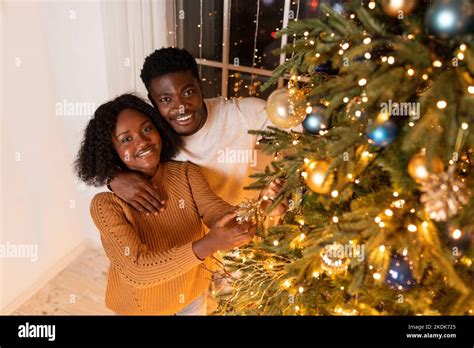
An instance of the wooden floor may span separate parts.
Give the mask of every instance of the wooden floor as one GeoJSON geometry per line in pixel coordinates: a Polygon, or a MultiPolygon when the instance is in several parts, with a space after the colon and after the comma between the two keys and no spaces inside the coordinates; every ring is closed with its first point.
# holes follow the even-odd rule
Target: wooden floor
{"type": "MultiPolygon", "coordinates": [[[[107,280],[107,274],[109,262],[102,249],[93,247],[89,247],[68,266],[27,301],[16,310],[12,315],[114,315],[114,313],[105,307],[105,292],[107,280]]],[[[208,297],[208,315],[218,306],[216,302],[208,297]]]]}
{"type": "Polygon", "coordinates": [[[16,315],[113,315],[114,313],[105,307],[105,293],[107,278],[107,271],[109,262],[102,250],[92,247],[88,247],[83,253],[32,297],[17,309],[13,314],[16,315]]]}

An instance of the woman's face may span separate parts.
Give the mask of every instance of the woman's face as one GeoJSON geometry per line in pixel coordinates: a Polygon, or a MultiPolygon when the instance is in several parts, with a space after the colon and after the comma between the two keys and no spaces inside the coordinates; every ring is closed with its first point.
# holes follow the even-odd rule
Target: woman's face
{"type": "Polygon", "coordinates": [[[132,109],[125,109],[119,113],[113,140],[114,146],[119,156],[123,162],[129,169],[141,172],[148,176],[152,176],[155,174],[160,161],[160,156],[162,145],[161,138],[158,131],[148,117],[142,113],[132,109]]]}

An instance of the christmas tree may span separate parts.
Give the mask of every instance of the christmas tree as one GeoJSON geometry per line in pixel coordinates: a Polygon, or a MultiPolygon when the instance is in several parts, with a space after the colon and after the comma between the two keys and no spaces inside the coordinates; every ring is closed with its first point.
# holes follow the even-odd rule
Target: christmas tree
{"type": "MultiPolygon", "coordinates": [[[[342,13],[323,3],[319,18],[293,21],[277,35],[288,35],[290,43],[282,49],[289,57],[274,73],[263,89],[285,79],[285,86],[273,92],[267,100],[267,115],[275,126],[263,131],[254,131],[265,151],[276,158],[264,173],[257,174],[249,189],[260,189],[277,179],[285,181],[282,189],[268,210],[289,198],[290,207],[276,226],[266,228],[261,224],[256,242],[225,256],[225,262],[232,275],[233,291],[222,300],[219,312],[224,314],[253,315],[470,315],[473,308],[472,236],[474,231],[474,175],[472,166],[474,142],[472,127],[474,104],[474,60],[472,29],[473,8],[469,0],[447,0],[428,2],[406,0],[402,1],[363,2],[357,1],[345,2],[342,13]],[[301,123],[303,132],[290,129],[301,123]]],[[[242,206],[242,214],[258,212],[259,202],[242,206]]]]}

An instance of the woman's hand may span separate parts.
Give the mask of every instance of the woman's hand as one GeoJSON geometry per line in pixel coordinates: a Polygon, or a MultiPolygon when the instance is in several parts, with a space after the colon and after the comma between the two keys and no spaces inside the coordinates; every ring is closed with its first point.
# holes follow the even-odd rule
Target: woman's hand
{"type": "Polygon", "coordinates": [[[207,235],[201,239],[193,243],[193,249],[197,257],[202,260],[215,252],[223,250],[227,250],[247,244],[251,241],[256,232],[256,226],[249,223],[238,224],[235,219],[237,212],[234,212],[226,215],[216,222],[207,235]]]}
{"type": "Polygon", "coordinates": [[[137,210],[149,214],[156,214],[164,209],[165,201],[160,199],[159,195],[156,189],[151,185],[149,181],[140,174],[131,172],[118,172],[109,184],[114,193],[137,210]]]}

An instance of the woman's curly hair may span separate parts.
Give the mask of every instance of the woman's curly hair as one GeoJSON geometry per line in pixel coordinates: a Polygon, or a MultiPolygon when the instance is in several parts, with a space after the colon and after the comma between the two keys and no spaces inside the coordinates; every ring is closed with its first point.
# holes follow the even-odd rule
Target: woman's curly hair
{"type": "Polygon", "coordinates": [[[162,143],[160,162],[165,162],[171,160],[178,150],[181,145],[181,137],[162,119],[157,110],[150,105],[141,98],[131,94],[125,94],[100,106],[95,112],[94,116],[89,122],[85,130],[85,134],[75,162],[75,170],[78,177],[84,182],[89,185],[98,186],[103,186],[108,178],[113,177],[118,167],[122,170],[126,170],[127,168],[118,155],[113,144],[113,135],[115,131],[118,116],[121,111],[128,109],[132,109],[142,113],[148,117],[159,132],[162,143]]]}

